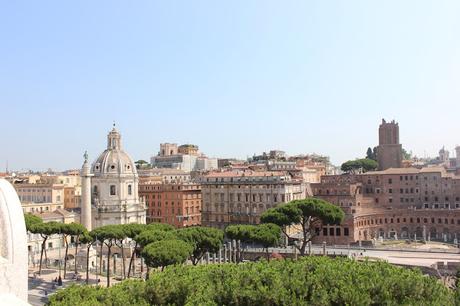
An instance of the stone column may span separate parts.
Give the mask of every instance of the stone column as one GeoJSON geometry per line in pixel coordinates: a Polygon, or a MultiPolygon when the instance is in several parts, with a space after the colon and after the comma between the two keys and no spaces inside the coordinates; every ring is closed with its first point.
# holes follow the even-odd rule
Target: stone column
{"type": "Polygon", "coordinates": [[[82,198],[81,207],[81,223],[88,231],[92,230],[91,209],[91,179],[90,166],[87,159],[87,155],[85,152],[85,160],[82,168],[81,175],[81,200],[82,198]]]}
{"type": "Polygon", "coordinates": [[[237,243],[237,262],[239,262],[242,260],[241,256],[242,258],[241,253],[241,241],[239,240],[235,243],[237,243]]]}

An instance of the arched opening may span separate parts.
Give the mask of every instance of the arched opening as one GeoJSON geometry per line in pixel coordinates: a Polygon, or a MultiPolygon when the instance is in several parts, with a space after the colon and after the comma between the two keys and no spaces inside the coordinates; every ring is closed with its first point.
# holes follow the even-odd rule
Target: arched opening
{"type": "Polygon", "coordinates": [[[380,238],[384,239],[385,237],[385,232],[383,228],[380,228],[378,234],[379,238],[380,238]]]}
{"type": "Polygon", "coordinates": [[[388,233],[388,237],[392,239],[398,239],[398,237],[397,232],[393,229],[391,229],[388,233]]]}
{"type": "Polygon", "coordinates": [[[451,236],[449,232],[449,229],[445,228],[443,230],[442,238],[444,242],[447,242],[451,240],[451,236]]]}
{"type": "Polygon", "coordinates": [[[408,239],[409,237],[409,229],[407,227],[403,227],[401,230],[401,238],[404,239],[408,239]]]}

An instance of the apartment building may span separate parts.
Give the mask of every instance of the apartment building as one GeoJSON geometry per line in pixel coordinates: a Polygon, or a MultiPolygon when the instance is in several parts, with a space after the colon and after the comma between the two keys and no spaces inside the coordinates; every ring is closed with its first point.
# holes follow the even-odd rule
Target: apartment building
{"type": "Polygon", "coordinates": [[[202,211],[202,225],[223,228],[230,224],[258,224],[262,213],[268,209],[282,203],[305,198],[307,194],[305,184],[300,180],[296,180],[284,172],[255,171],[248,170],[240,171],[213,172],[199,178],[202,189],[203,208],[202,211]]]}
{"type": "Polygon", "coordinates": [[[142,180],[139,185],[139,196],[144,199],[147,209],[147,215],[146,219],[148,223],[156,222],[169,224],[179,228],[197,225],[201,225],[201,185],[190,182],[157,182],[156,180],[150,181],[142,180]]]}

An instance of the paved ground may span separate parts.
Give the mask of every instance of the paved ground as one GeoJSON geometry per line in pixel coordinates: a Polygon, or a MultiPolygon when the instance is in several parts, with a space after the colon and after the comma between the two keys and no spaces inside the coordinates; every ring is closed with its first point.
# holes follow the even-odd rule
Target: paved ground
{"type": "MultiPolygon", "coordinates": [[[[460,254],[450,253],[444,253],[424,252],[416,251],[418,252],[404,251],[382,250],[350,250],[350,251],[342,249],[327,249],[328,253],[332,253],[334,252],[339,253],[346,255],[355,255],[359,257],[366,257],[377,258],[382,259],[394,264],[400,264],[416,266],[424,266],[428,267],[438,262],[460,262],[460,254]]],[[[316,247],[316,251],[320,251],[320,249],[316,247]]]]}
{"type": "MultiPolygon", "coordinates": [[[[355,257],[368,257],[382,259],[394,264],[399,264],[417,266],[424,266],[428,267],[438,262],[460,262],[460,253],[448,253],[441,250],[439,251],[409,250],[395,250],[373,249],[357,248],[335,247],[327,247],[326,250],[327,254],[334,255],[341,255],[355,257]]],[[[274,248],[269,251],[282,254],[287,253],[292,253],[295,251],[291,248],[274,248]]],[[[312,249],[313,254],[323,254],[323,246],[313,246],[312,249]]],[[[263,252],[263,249],[251,249],[263,252]]]]}
{"type": "MultiPolygon", "coordinates": [[[[66,287],[74,283],[81,284],[85,284],[85,280],[86,274],[80,273],[81,277],[79,281],[73,278],[74,272],[67,273],[67,278],[63,280],[63,286],[59,287],[54,281],[59,275],[59,270],[46,268],[43,268],[41,275],[38,275],[38,269],[33,268],[29,270],[29,280],[28,285],[29,289],[28,294],[29,303],[32,305],[44,305],[47,301],[49,296],[55,293],[56,291],[66,287]]],[[[89,278],[89,284],[96,284],[96,275],[90,273],[89,278]]],[[[102,276],[101,275],[99,284],[102,286],[106,286],[106,277],[102,276]]],[[[117,283],[118,281],[114,279],[111,279],[111,284],[117,283]]]]}

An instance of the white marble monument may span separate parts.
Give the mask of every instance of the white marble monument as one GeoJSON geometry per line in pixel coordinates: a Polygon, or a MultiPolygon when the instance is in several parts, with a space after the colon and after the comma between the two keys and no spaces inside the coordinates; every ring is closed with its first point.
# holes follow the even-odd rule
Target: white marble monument
{"type": "Polygon", "coordinates": [[[30,305],[27,303],[28,279],[28,262],[27,237],[24,216],[18,196],[12,185],[4,179],[0,179],[0,305],[30,305]]]}

